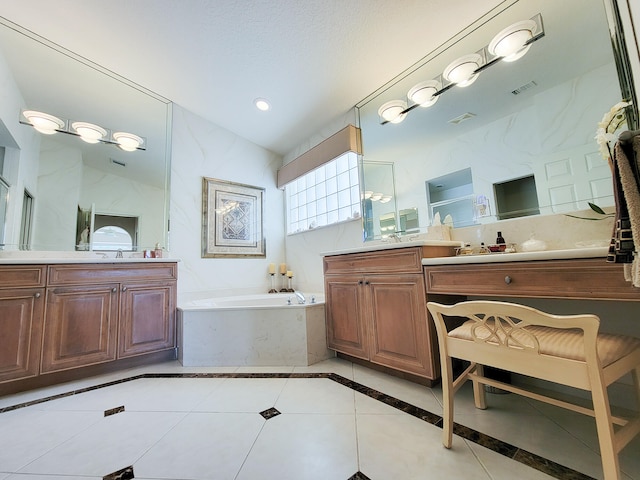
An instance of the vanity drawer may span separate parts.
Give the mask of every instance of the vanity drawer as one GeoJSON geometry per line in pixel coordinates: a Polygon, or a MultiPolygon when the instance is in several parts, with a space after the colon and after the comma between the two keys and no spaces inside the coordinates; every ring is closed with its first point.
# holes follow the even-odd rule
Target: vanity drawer
{"type": "Polygon", "coordinates": [[[601,258],[588,259],[480,264],[425,266],[424,270],[428,293],[486,296],[552,298],[607,299],[632,300],[640,300],[640,290],[624,280],[623,265],[610,263],[601,258]]]}
{"type": "Polygon", "coordinates": [[[328,256],[324,257],[324,274],[367,273],[421,273],[422,250],[419,248],[410,247],[376,251],[328,256]]]}
{"type": "Polygon", "coordinates": [[[89,284],[112,282],[150,281],[177,280],[177,263],[133,263],[131,264],[75,264],[53,265],[49,266],[48,285],[53,286],[89,284]]]}
{"type": "Polygon", "coordinates": [[[4,265],[0,267],[0,288],[42,287],[45,285],[46,273],[46,266],[42,265],[4,265]]]}

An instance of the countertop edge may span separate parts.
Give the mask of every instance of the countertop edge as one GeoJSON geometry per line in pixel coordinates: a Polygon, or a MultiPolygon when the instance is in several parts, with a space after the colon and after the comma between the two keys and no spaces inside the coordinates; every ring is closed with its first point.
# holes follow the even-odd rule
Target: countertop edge
{"type": "Polygon", "coordinates": [[[181,259],[169,258],[154,258],[150,259],[138,258],[51,258],[42,257],[38,258],[0,258],[0,265],[32,265],[37,264],[41,265],[56,264],[120,264],[143,263],[147,264],[152,263],[179,263],[181,259]]]}
{"type": "Polygon", "coordinates": [[[466,255],[447,257],[422,258],[422,266],[446,265],[467,264],[499,263],[523,261],[550,260],[590,258],[606,258],[609,247],[591,247],[578,249],[551,250],[531,252],[501,253],[496,253],[477,255],[466,255]]]}

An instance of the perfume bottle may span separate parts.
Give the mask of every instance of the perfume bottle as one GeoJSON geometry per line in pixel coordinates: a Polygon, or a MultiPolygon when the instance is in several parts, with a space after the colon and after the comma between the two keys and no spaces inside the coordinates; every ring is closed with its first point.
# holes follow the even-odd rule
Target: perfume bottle
{"type": "Polygon", "coordinates": [[[497,232],[496,244],[504,244],[506,243],[504,237],[503,239],[502,232],[500,231],[497,232]]]}

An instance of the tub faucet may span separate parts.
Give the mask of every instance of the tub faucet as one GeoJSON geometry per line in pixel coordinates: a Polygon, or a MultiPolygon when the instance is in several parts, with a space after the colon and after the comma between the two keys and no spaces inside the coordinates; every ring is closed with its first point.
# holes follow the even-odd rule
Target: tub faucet
{"type": "Polygon", "coordinates": [[[298,291],[294,291],[295,296],[297,297],[298,303],[299,304],[304,304],[306,303],[306,299],[304,295],[300,292],[298,291]]]}

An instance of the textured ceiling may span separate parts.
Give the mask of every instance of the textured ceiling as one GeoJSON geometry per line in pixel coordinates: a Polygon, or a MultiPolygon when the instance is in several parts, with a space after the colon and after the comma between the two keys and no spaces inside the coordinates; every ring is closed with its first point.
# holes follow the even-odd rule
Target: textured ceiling
{"type": "Polygon", "coordinates": [[[490,9],[503,2],[495,0],[100,0],[0,0],[0,15],[169,99],[181,106],[267,149],[284,155],[335,119],[349,111],[354,105],[490,9]],[[252,102],[257,97],[268,98],[273,109],[267,113],[256,110],[252,102]]]}

